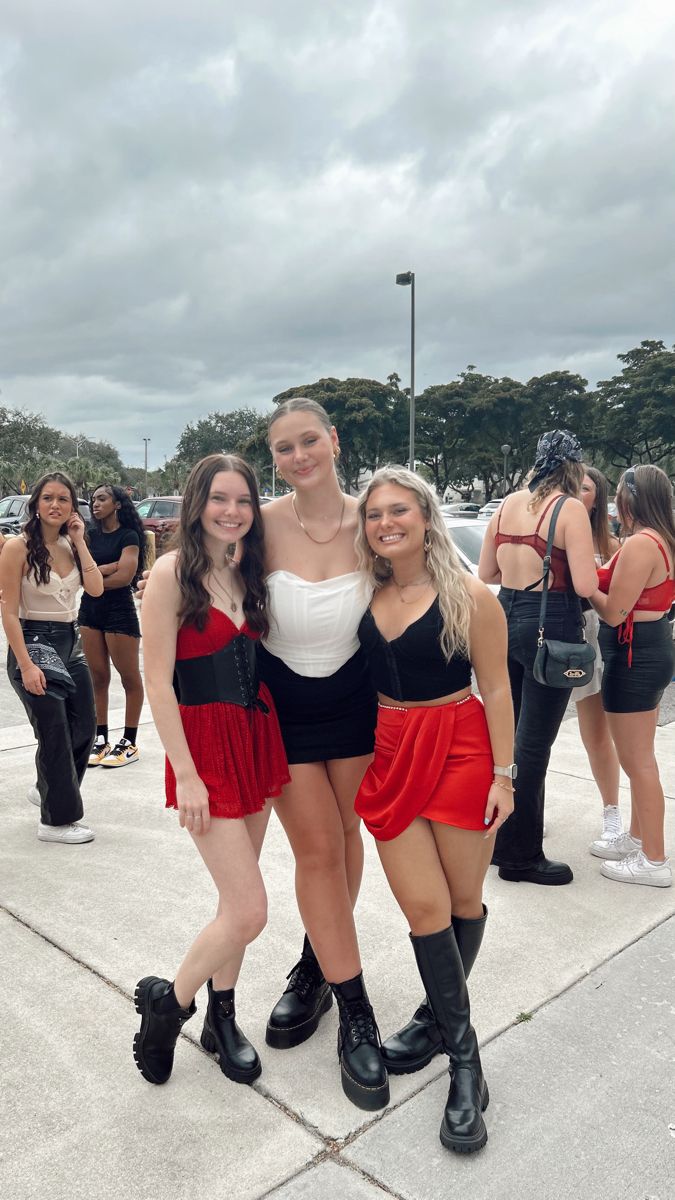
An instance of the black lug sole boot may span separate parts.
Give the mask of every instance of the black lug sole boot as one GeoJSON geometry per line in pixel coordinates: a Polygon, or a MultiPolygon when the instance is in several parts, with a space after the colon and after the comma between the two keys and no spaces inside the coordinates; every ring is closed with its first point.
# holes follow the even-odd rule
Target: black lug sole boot
{"type": "Polygon", "coordinates": [[[388,1076],[382,1056],[379,1033],[361,974],[343,983],[330,985],[338,1003],[340,1022],[338,1032],[338,1055],[340,1063],[343,1092],[355,1106],[366,1111],[376,1111],[386,1106],[390,1098],[388,1076]]]}
{"type": "Polygon", "coordinates": [[[133,1049],[134,1058],[139,1071],[148,1082],[158,1085],[164,1084],[170,1077],[173,1066],[175,1046],[183,1025],[197,1010],[193,999],[189,1009],[182,1009],[176,1001],[172,983],[165,979],[151,976],[141,979],[135,989],[134,1001],[136,1010],[142,1018],[140,1031],[134,1036],[133,1049]]]}
{"type": "Polygon", "coordinates": [[[311,1037],[318,1027],[322,1015],[332,1007],[333,997],[330,987],[326,982],[309,940],[305,934],[301,958],[288,975],[288,986],[270,1014],[266,1030],[266,1043],[275,1049],[286,1049],[299,1045],[311,1037]]]}
{"type": "Polygon", "coordinates": [[[440,1131],[440,1140],[446,1148],[463,1154],[478,1151],[486,1144],[488,1136],[482,1114],[489,1102],[488,1088],[483,1077],[476,1035],[470,1021],[470,1006],[464,971],[454,931],[451,927],[428,936],[410,936],[418,966],[441,1036],[444,1052],[449,1055],[451,1066],[451,1082],[440,1131]]]}
{"type": "MultiPolygon", "coordinates": [[[[442,1053],[443,1049],[440,1034],[426,996],[409,1023],[382,1044],[382,1053],[389,1074],[398,1075],[417,1072],[429,1064],[435,1055],[442,1053]]],[[[452,924],[467,980],[478,954],[483,939],[488,911],[483,904],[483,916],[479,918],[452,917],[452,924]]]]}
{"type": "Polygon", "coordinates": [[[249,1084],[259,1077],[262,1071],[262,1064],[256,1051],[236,1023],[234,989],[215,991],[212,982],[210,978],[207,982],[208,994],[208,1005],[200,1041],[203,1048],[210,1054],[214,1054],[222,1072],[232,1081],[249,1084]]]}

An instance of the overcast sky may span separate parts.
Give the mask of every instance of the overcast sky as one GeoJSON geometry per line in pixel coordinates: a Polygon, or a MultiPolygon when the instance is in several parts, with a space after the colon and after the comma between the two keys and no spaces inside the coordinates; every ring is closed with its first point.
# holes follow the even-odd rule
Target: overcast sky
{"type": "Polygon", "coordinates": [[[51,424],[115,443],[128,465],[142,463],[143,436],[150,436],[149,465],[162,465],[189,419],[247,404],[266,409],[277,391],[327,375],[409,376],[409,290],[394,287],[395,272],[414,269],[417,277],[417,390],[451,379],[470,362],[483,371],[523,378],[562,366],[594,381],[619,370],[615,355],[649,336],[674,342],[675,116],[675,6],[668,0],[195,0],[3,0],[0,9],[0,403],[44,412],[51,424]]]}

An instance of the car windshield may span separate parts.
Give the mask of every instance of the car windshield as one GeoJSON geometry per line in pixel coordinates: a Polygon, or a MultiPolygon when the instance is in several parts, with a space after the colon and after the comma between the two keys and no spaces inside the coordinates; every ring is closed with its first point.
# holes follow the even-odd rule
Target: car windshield
{"type": "Polygon", "coordinates": [[[7,515],[9,509],[12,502],[12,497],[7,497],[0,501],[0,517],[7,515]]]}
{"type": "Polygon", "coordinates": [[[450,536],[457,547],[473,565],[477,565],[478,563],[487,525],[479,524],[454,527],[449,527],[450,536]]]}

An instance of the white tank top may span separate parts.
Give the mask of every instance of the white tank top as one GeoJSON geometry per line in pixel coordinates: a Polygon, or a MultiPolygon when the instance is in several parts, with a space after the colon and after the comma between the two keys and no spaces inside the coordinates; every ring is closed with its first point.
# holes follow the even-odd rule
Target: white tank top
{"type": "MultiPolygon", "coordinates": [[[[52,568],[48,584],[36,583],[32,569],[21,581],[19,614],[20,618],[42,621],[71,622],[75,620],[77,612],[77,594],[82,585],[78,568],[74,563],[73,567],[66,577],[62,578],[52,568]]],[[[70,545],[64,537],[58,541],[70,549],[70,545]]]]}
{"type": "Polygon", "coordinates": [[[292,670],[301,675],[311,677],[326,677],[336,672],[355,654],[359,647],[357,632],[359,624],[372,596],[372,590],[364,573],[354,572],[318,582],[311,582],[284,570],[276,570],[266,578],[269,599],[270,633],[263,643],[268,651],[281,659],[292,670]]]}

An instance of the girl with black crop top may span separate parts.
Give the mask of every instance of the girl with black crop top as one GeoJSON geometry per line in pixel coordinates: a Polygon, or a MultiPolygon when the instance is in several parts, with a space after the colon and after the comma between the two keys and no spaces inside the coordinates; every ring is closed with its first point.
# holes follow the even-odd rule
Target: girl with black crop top
{"type": "Polygon", "coordinates": [[[376,589],[358,632],[379,698],[374,761],[364,776],[355,807],[373,836],[392,891],[409,923],[411,940],[427,997],[410,1024],[382,1047],[389,1072],[416,1070],[442,1049],[452,1061],[452,1080],[440,1132],[443,1146],[463,1152],[478,1150],[488,1141],[482,1113],[488,1104],[488,1090],[482,1072],[476,1036],[471,1024],[466,979],[481,944],[487,913],[482,901],[482,887],[496,831],[513,811],[513,716],[506,660],[506,621],[498,602],[484,585],[462,570],[433,493],[420,477],[396,466],[377,471],[359,501],[358,553],[376,589]],[[471,666],[476,672],[482,700],[471,691],[471,666]]]}
{"type": "Polygon", "coordinates": [[[138,760],[137,733],[144,695],[139,663],[140,630],[131,587],[145,566],[145,534],[134,506],[122,487],[104,483],[95,488],[92,497],[93,522],[88,532],[90,550],[104,577],[104,593],[98,598],[83,596],[78,616],[84,648],[93,680],[97,714],[97,737],[89,759],[89,767],[115,768],[128,765],[138,760]],[[123,736],[112,747],[108,734],[108,705],[111,661],[120,676],[125,694],[125,722],[123,736]]]}

